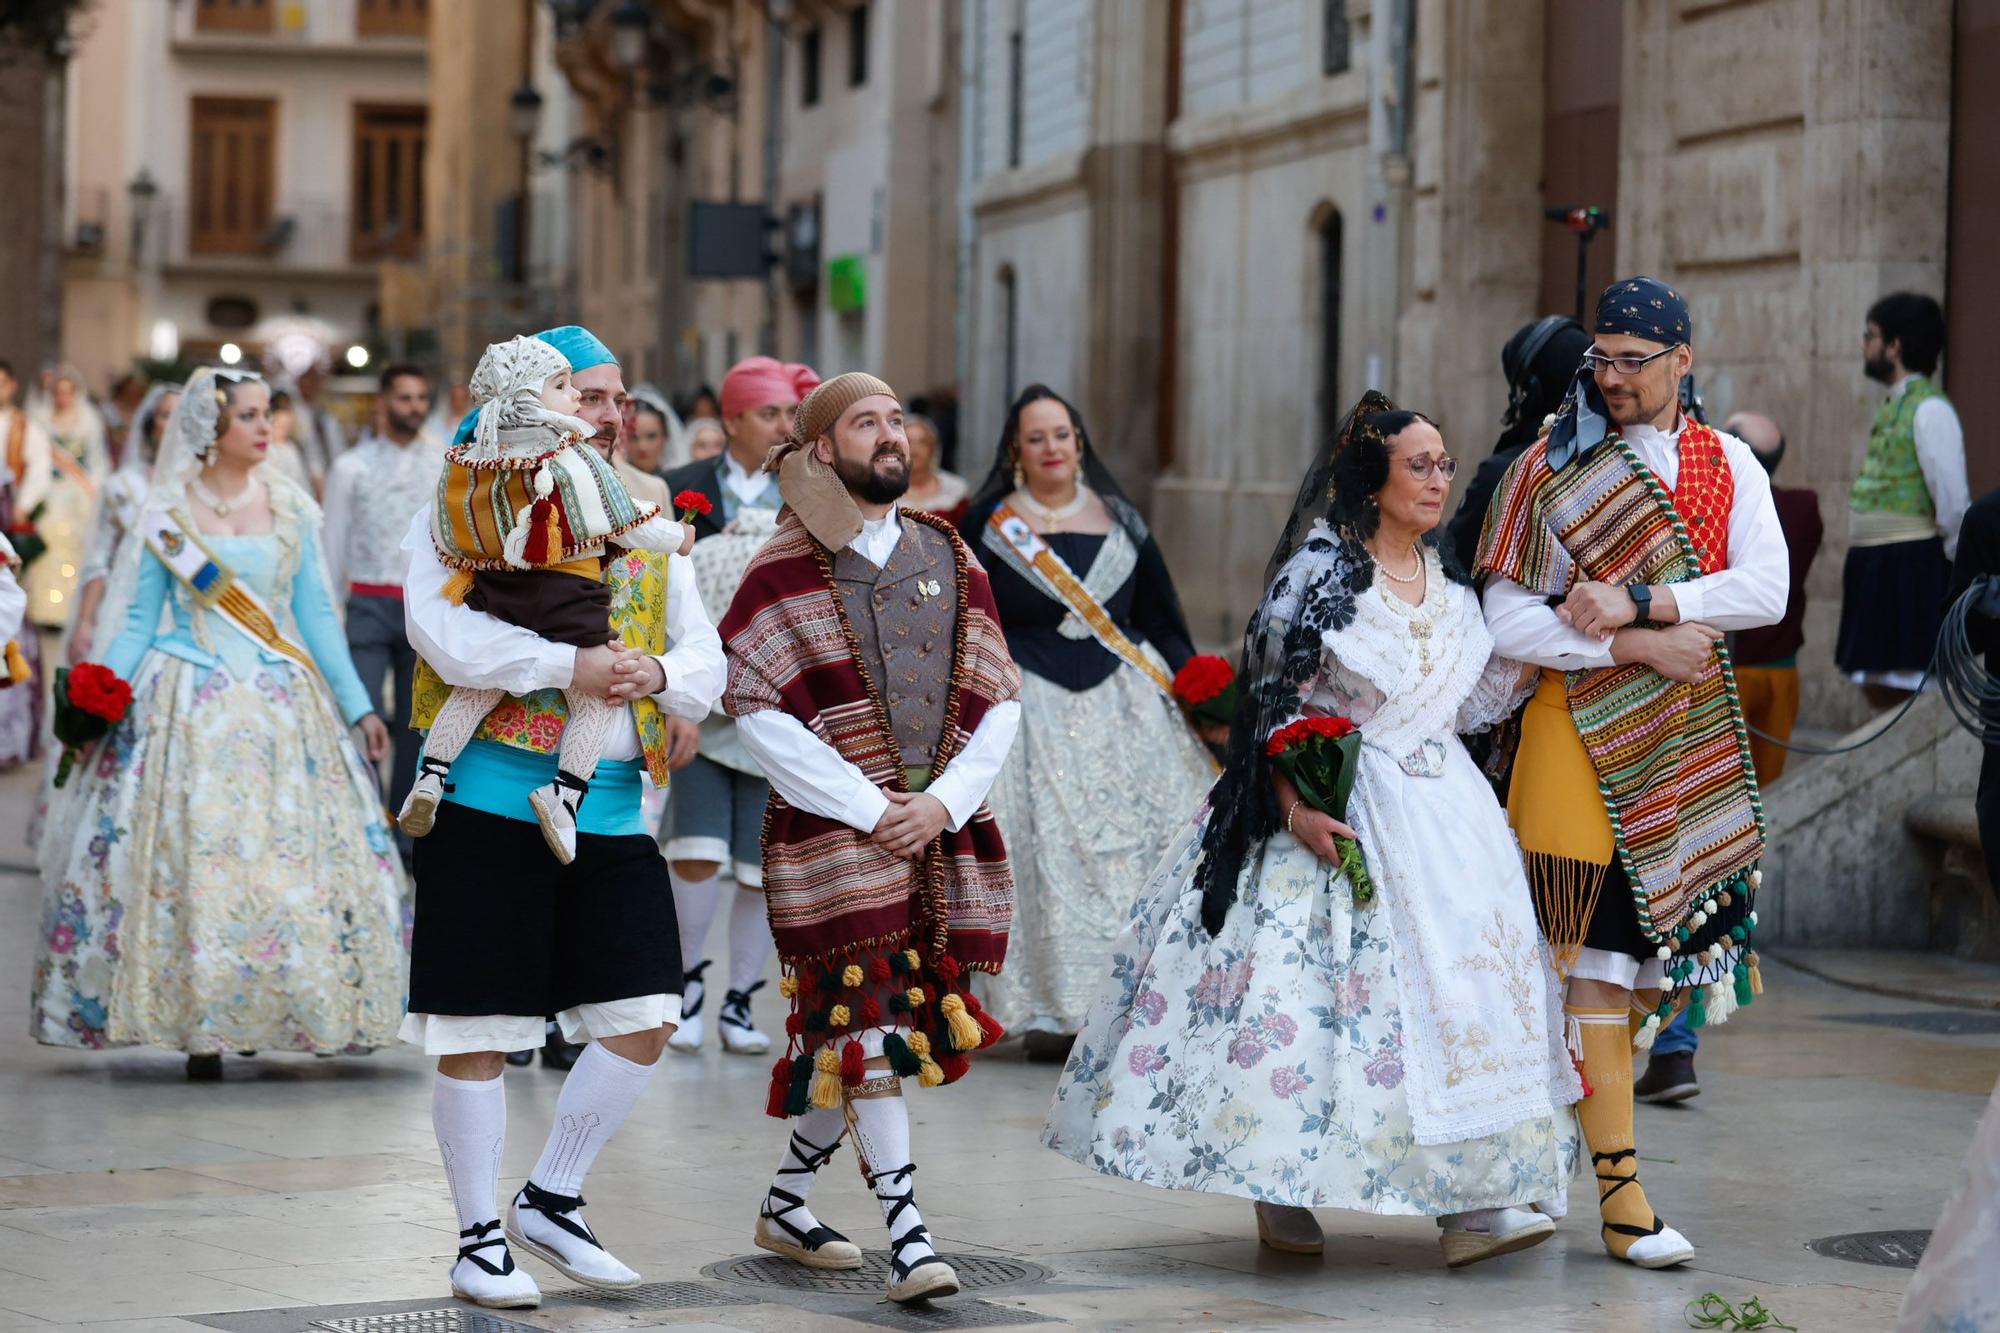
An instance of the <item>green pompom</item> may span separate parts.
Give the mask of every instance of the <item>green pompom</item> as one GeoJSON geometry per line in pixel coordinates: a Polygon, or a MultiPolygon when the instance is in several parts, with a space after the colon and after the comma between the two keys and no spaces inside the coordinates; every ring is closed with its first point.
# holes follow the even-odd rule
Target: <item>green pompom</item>
{"type": "Polygon", "coordinates": [[[1750,1005],[1754,998],[1747,963],[1738,962],[1734,970],[1734,992],[1737,1005],[1741,1007],[1750,1005]]]}
{"type": "Polygon", "coordinates": [[[911,1052],[902,1036],[893,1032],[885,1035],[883,1041],[883,1054],[889,1061],[893,1072],[902,1077],[915,1077],[921,1072],[922,1062],[911,1052]]]}
{"type": "Polygon", "coordinates": [[[786,1094],[785,1108],[788,1116],[795,1117],[806,1114],[810,1109],[810,1085],[813,1074],[813,1055],[801,1054],[794,1061],[790,1086],[786,1094]]]}
{"type": "Polygon", "coordinates": [[[1699,1030],[1707,1024],[1707,1013],[1704,987],[1697,986],[1694,990],[1687,1014],[1687,1021],[1690,1029],[1699,1030]]]}

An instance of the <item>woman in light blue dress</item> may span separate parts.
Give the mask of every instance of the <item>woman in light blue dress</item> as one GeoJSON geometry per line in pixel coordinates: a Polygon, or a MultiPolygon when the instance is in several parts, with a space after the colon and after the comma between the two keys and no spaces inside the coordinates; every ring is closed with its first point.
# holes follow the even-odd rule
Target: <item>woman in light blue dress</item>
{"type": "Polygon", "coordinates": [[[145,1043],[188,1053],[190,1078],[218,1078],[223,1051],[359,1052],[394,1042],[405,995],[402,875],[369,761],[387,754],[390,739],[352,665],[316,547],[318,507],[294,485],[260,467],[269,441],[268,389],[258,378],[200,371],[169,424],[139,524],[116,558],[102,624],[121,627],[102,663],[133,686],[133,706],[105,740],[88,750],[55,805],[42,846],[45,908],[34,981],[32,1035],[45,1044],[92,1048],[145,1043]],[[347,735],[358,726],[369,759],[347,735]]]}

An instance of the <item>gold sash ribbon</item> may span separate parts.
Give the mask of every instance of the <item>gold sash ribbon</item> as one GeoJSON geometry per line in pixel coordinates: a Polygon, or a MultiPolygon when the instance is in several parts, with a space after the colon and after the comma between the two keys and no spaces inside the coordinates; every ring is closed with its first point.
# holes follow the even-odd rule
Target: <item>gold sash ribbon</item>
{"type": "MultiPolygon", "coordinates": [[[[320,673],[309,651],[285,637],[274,614],[253,589],[237,580],[232,571],[207,548],[191,524],[172,512],[156,509],[145,516],[143,532],[148,545],[170,572],[181,581],[202,605],[218,613],[259,644],[299,664],[316,678],[320,673]]],[[[299,577],[314,577],[313,570],[301,570],[299,577]]]]}

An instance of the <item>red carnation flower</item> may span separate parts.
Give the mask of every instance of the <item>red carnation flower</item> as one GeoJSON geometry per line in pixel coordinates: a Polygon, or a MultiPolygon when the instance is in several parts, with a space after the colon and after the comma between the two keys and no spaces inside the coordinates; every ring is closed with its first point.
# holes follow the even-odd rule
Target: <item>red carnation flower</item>
{"type": "Polygon", "coordinates": [[[108,735],[112,726],[123,719],[132,705],[133,693],[130,684],[102,665],[82,662],[73,668],[59,669],[55,679],[53,731],[63,750],[53,782],[58,789],[64,785],[86,748],[108,735]]]}
{"type": "Polygon", "coordinates": [[[108,723],[115,723],[123,718],[133,699],[132,687],[108,668],[98,664],[82,663],[71,670],[68,676],[68,698],[73,705],[108,723]]]}
{"type": "Polygon", "coordinates": [[[690,488],[682,491],[674,497],[673,504],[680,512],[682,523],[690,522],[697,516],[706,516],[712,512],[713,505],[706,495],[697,490],[690,488]]]}
{"type": "Polygon", "coordinates": [[[1203,704],[1217,697],[1235,681],[1235,671],[1224,658],[1214,655],[1197,655],[1190,658],[1176,675],[1173,684],[1175,694],[1191,705],[1203,704]]]}

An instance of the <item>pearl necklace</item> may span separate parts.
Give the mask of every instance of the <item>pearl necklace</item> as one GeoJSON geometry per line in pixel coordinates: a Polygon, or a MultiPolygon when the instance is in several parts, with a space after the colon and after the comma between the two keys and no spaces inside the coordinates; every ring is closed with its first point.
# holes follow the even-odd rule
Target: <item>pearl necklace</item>
{"type": "Polygon", "coordinates": [[[1037,501],[1024,486],[1017,491],[1020,504],[1038,519],[1047,532],[1061,532],[1061,523],[1080,514],[1088,504],[1094,493],[1090,488],[1079,483],[1076,494],[1071,501],[1055,507],[1046,506],[1037,501]]]}
{"type": "Polygon", "coordinates": [[[244,488],[236,495],[227,499],[222,498],[206,485],[200,476],[190,479],[189,488],[195,497],[219,516],[226,518],[235,509],[242,506],[252,494],[256,485],[255,478],[247,479],[244,488]]]}
{"type": "Polygon", "coordinates": [[[1416,567],[1409,576],[1398,576],[1389,570],[1379,554],[1375,554],[1376,564],[1384,576],[1393,582],[1406,585],[1416,582],[1424,573],[1424,559],[1417,542],[1413,541],[1410,550],[1416,561],[1416,567]]]}

